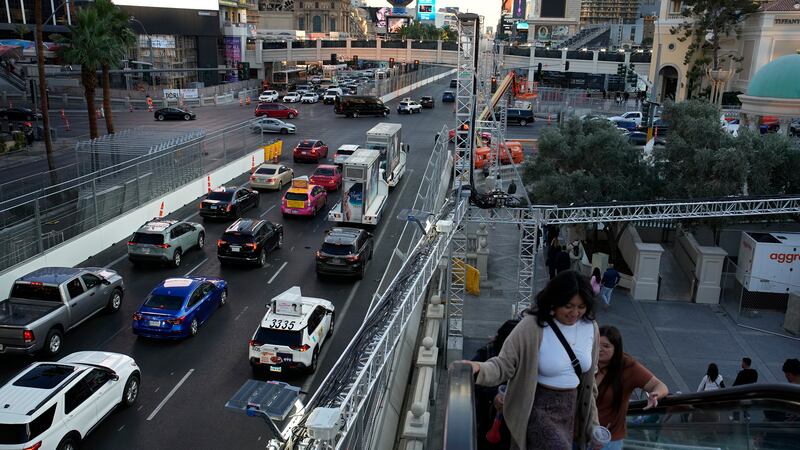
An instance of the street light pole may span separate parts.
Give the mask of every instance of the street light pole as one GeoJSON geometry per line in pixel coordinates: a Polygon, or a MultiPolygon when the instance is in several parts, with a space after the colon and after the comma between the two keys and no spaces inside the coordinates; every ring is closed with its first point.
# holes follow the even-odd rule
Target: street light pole
{"type": "MultiPolygon", "coordinates": [[[[154,55],[153,48],[152,37],[147,30],[144,24],[139,20],[133,16],[130,16],[129,21],[138,23],[141,26],[144,32],[148,39],[148,41],[150,56],[151,69],[155,69],[154,60],[154,55]]],[[[151,79],[151,85],[153,80],[151,79]]]]}

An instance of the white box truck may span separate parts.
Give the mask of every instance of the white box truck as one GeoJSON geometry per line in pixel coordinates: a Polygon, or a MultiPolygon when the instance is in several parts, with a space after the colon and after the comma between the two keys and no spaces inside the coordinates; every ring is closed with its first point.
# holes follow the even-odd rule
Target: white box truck
{"type": "Polygon", "coordinates": [[[401,139],[401,133],[402,125],[395,123],[379,123],[367,132],[366,144],[366,148],[379,151],[382,159],[381,164],[381,175],[390,188],[396,186],[400,181],[405,171],[406,167],[407,149],[404,149],[401,139]]]}
{"type": "Polygon", "coordinates": [[[737,280],[749,291],[754,292],[777,293],[786,294],[796,286],[800,285],[800,233],[762,232],[744,231],[741,238],[738,256],[737,280]]]}
{"type": "Polygon", "coordinates": [[[377,225],[380,219],[388,197],[388,184],[379,176],[381,156],[379,150],[359,149],[348,157],[343,166],[343,180],[341,192],[341,200],[329,210],[328,220],[339,223],[356,223],[372,225],[377,225]]]}

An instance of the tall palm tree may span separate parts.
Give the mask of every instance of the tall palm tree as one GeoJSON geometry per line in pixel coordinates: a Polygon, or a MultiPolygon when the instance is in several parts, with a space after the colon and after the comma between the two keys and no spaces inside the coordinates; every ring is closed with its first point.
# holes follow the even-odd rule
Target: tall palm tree
{"type": "Polygon", "coordinates": [[[94,139],[98,137],[97,119],[95,113],[95,89],[97,85],[97,71],[108,58],[109,50],[113,45],[106,31],[106,26],[94,7],[81,8],[75,15],[73,22],[69,27],[71,37],[65,40],[66,45],[60,47],[59,51],[62,58],[68,63],[81,65],[81,81],[84,89],[89,123],[90,138],[94,139]]]}
{"type": "Polygon", "coordinates": [[[50,134],[49,109],[44,65],[43,25],[42,0],[35,0],[34,4],[35,26],[35,32],[38,78],[40,105],[44,134],[46,157],[52,185],[57,184],[57,179],[52,140],[50,134]]]}
{"type": "Polygon", "coordinates": [[[105,121],[108,134],[114,134],[114,130],[110,89],[110,70],[112,66],[117,67],[129,48],[134,45],[136,38],[129,25],[129,16],[109,0],[97,0],[93,5],[105,27],[109,41],[108,53],[101,64],[103,89],[103,108],[105,112],[105,121]]]}

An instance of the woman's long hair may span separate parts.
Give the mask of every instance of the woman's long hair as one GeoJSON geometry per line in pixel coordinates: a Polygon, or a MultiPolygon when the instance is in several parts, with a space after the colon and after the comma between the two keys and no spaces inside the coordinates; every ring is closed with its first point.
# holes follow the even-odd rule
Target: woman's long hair
{"type": "Polygon", "coordinates": [[[719,376],[719,371],[717,365],[714,363],[710,363],[708,367],[706,375],[708,376],[708,382],[710,382],[715,383],[717,379],[719,376]]]}
{"type": "Polygon", "coordinates": [[[617,328],[612,326],[604,325],[599,328],[599,336],[607,338],[614,347],[614,352],[606,368],[606,372],[601,383],[598,387],[598,398],[603,399],[606,392],[610,387],[612,394],[612,405],[614,411],[618,411],[622,405],[623,401],[623,373],[626,361],[621,334],[617,328]]]}
{"type": "Polygon", "coordinates": [[[595,319],[594,312],[594,294],[591,286],[587,278],[577,272],[570,270],[566,270],[561,272],[548,282],[544,289],[539,292],[536,297],[536,305],[532,305],[525,313],[536,315],[538,325],[541,327],[545,327],[548,320],[552,315],[555,309],[566,305],[577,295],[581,298],[586,306],[586,311],[583,316],[583,320],[592,321],[595,319]]]}
{"type": "Polygon", "coordinates": [[[600,270],[597,266],[593,270],[591,277],[595,279],[598,284],[600,283],[602,278],[600,270]]]}

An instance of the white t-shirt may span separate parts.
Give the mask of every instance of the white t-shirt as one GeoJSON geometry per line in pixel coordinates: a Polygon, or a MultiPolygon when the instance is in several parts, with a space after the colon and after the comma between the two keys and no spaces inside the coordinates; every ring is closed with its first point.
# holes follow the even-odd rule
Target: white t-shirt
{"type": "Polygon", "coordinates": [[[708,375],[704,375],[703,379],[698,387],[698,392],[709,391],[717,390],[721,388],[721,386],[723,379],[721,375],[718,375],[717,379],[713,381],[709,381],[708,375]]]}
{"type": "MultiPolygon", "coordinates": [[[[571,363],[567,352],[550,326],[545,326],[542,340],[539,351],[538,384],[561,389],[570,389],[579,386],[579,380],[571,363]]],[[[594,327],[592,322],[580,319],[575,325],[565,325],[555,320],[553,321],[559,328],[578,359],[580,363],[581,369],[584,373],[591,369],[592,361],[592,353],[594,334],[594,327]]]]}

